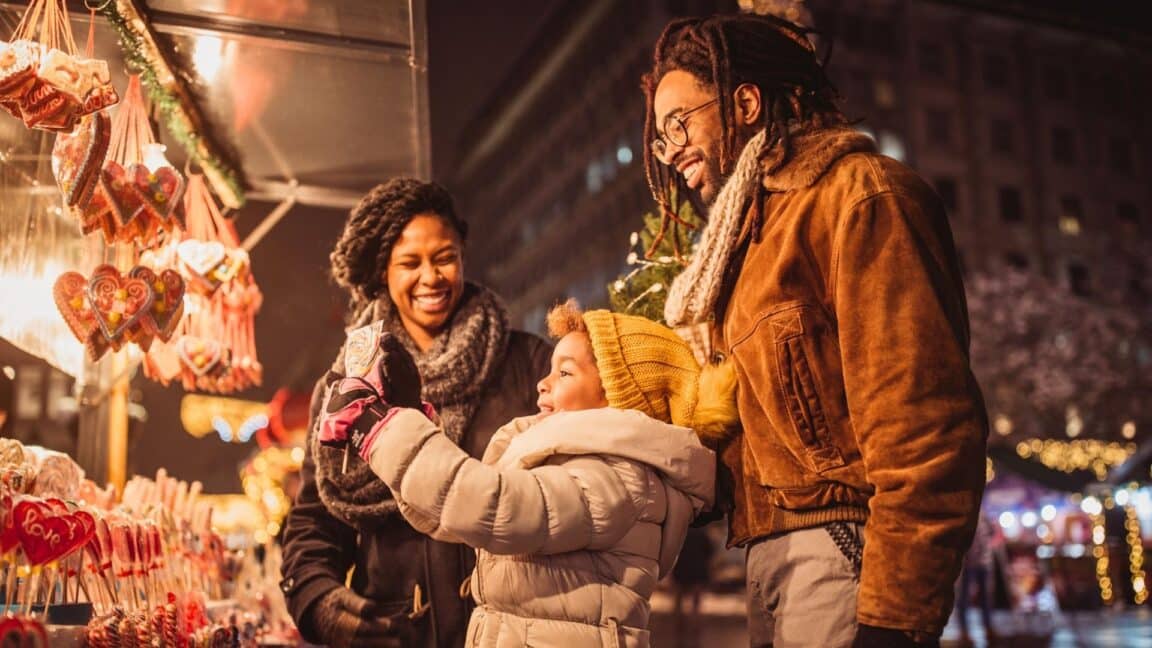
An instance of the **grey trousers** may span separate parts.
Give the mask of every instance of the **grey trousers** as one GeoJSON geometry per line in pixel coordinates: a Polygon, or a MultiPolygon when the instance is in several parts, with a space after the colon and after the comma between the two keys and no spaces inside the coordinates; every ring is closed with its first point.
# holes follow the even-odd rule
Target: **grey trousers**
{"type": "Polygon", "coordinates": [[[862,525],[853,523],[835,523],[826,526],[800,530],[769,537],[749,546],[746,554],[749,640],[751,648],[834,648],[851,646],[856,632],[856,611],[859,580],[859,552],[862,547],[862,525]]]}

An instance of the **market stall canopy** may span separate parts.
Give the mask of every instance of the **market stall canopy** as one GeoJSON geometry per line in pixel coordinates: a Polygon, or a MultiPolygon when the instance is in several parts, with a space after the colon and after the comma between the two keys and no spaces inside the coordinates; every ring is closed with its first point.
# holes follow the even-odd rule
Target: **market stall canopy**
{"type": "MultiPolygon", "coordinates": [[[[270,227],[293,203],[347,209],[368,189],[390,175],[430,176],[424,1],[414,0],[109,0],[127,16],[137,12],[148,20],[133,23],[153,35],[187,93],[188,108],[203,115],[203,135],[220,144],[215,152],[238,169],[246,200],[280,204],[278,209],[267,206],[265,224],[270,227]]],[[[0,336],[76,376],[82,374],[83,354],[60,323],[51,295],[52,281],[66,269],[95,266],[106,252],[80,237],[74,221],[62,209],[49,164],[53,135],[28,129],[18,120],[0,114],[0,303],[24,305],[0,311],[0,336]]],[[[140,60],[140,53],[121,49],[118,30],[105,19],[105,10],[95,20],[94,57],[109,61],[115,87],[122,89],[127,85],[128,60],[140,60]]],[[[157,110],[158,131],[169,158],[178,169],[189,161],[181,140],[170,133],[162,110],[157,110]]],[[[26,2],[0,2],[0,38],[8,38],[26,7],[26,2]]],[[[88,33],[89,14],[83,2],[70,1],[72,29],[82,50],[88,33]]],[[[244,243],[250,248],[268,228],[256,226],[244,243]]],[[[104,0],[89,0],[90,6],[108,8],[104,0]]],[[[243,215],[262,215],[258,204],[243,215]]]]}
{"type": "Polygon", "coordinates": [[[240,152],[244,173],[252,183],[251,197],[281,200],[296,180],[298,201],[346,207],[383,178],[399,174],[427,177],[430,172],[426,69],[426,34],[423,2],[409,0],[150,0],[147,5],[155,30],[172,41],[175,50],[191,61],[208,115],[240,152]]]}

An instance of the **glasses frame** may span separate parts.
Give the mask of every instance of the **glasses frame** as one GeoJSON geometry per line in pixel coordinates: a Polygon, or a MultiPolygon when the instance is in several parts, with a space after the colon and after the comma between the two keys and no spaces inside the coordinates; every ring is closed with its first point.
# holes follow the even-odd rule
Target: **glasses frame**
{"type": "Polygon", "coordinates": [[[718,102],[720,97],[716,97],[704,103],[676,114],[668,115],[663,122],[663,135],[659,134],[650,142],[649,148],[659,161],[664,162],[667,149],[669,144],[681,147],[687,144],[689,140],[688,125],[686,119],[692,114],[697,112],[718,102]],[[673,132],[683,132],[682,141],[678,141],[672,136],[673,132]],[[673,122],[679,126],[680,130],[676,131],[669,126],[673,122]]]}

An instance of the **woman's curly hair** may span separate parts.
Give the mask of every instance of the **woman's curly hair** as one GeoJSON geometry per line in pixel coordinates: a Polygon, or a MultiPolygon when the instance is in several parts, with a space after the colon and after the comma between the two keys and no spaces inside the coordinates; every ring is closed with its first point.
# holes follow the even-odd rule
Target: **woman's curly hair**
{"type": "Polygon", "coordinates": [[[351,211],[342,233],[330,255],[332,277],[337,284],[350,293],[350,315],[354,316],[386,291],[385,276],[393,247],[406,226],[417,215],[431,213],[437,215],[456,231],[462,244],[466,239],[468,226],[457,214],[452,196],[441,185],[412,178],[393,178],[371,189],[351,211]]]}

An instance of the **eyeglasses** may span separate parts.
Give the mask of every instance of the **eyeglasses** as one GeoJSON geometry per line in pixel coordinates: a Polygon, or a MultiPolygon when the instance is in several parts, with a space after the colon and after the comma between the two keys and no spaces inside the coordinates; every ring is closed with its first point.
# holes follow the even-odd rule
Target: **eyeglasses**
{"type": "Polygon", "coordinates": [[[650,150],[660,161],[664,162],[668,145],[683,146],[688,143],[688,135],[686,118],[690,115],[711,105],[718,102],[719,97],[680,113],[667,116],[663,123],[663,136],[657,136],[650,144],[650,150]]]}

